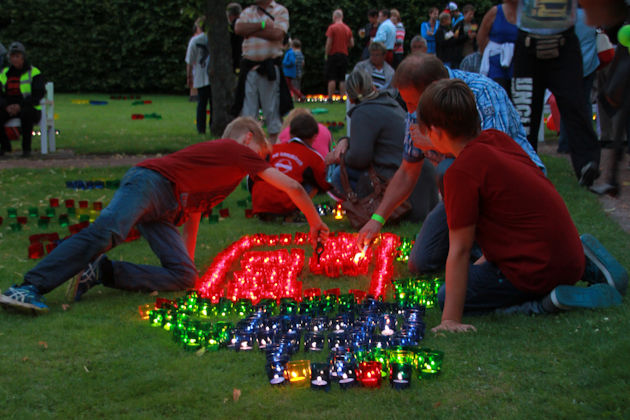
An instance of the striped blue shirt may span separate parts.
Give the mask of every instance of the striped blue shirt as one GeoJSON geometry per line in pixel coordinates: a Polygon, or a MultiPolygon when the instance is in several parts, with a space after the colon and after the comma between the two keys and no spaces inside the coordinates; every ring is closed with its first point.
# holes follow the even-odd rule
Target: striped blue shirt
{"type": "MultiPolygon", "coordinates": [[[[460,79],[466,83],[474,94],[480,118],[482,130],[493,128],[504,132],[512,138],[525,152],[536,165],[546,174],[545,166],[527,139],[524,128],[517,112],[504,89],[494,81],[480,74],[447,68],[450,78],[460,79]]],[[[410,133],[410,127],[417,122],[415,111],[413,114],[408,114],[403,157],[407,162],[417,162],[423,159],[423,152],[414,146],[410,133]]]]}

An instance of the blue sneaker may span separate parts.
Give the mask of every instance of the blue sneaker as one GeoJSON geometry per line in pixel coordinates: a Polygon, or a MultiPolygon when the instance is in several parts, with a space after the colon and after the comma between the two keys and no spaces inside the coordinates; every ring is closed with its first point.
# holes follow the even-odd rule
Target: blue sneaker
{"type": "Polygon", "coordinates": [[[566,310],[580,308],[592,309],[608,307],[622,304],[622,298],[617,289],[605,283],[598,283],[588,287],[582,287],[563,285],[558,286],[552,290],[549,297],[554,306],[557,308],[566,310]]]}
{"type": "Polygon", "coordinates": [[[14,285],[0,295],[0,305],[7,308],[11,308],[32,313],[35,314],[49,311],[49,307],[45,304],[42,296],[34,285],[26,284],[21,286],[14,285]]]}
{"type": "Polygon", "coordinates": [[[589,234],[584,234],[580,237],[582,242],[586,259],[586,268],[583,276],[583,280],[590,284],[599,283],[606,283],[615,288],[621,295],[625,295],[627,289],[628,279],[628,274],[624,268],[619,263],[605,248],[595,237],[589,234]]]}
{"type": "Polygon", "coordinates": [[[102,275],[101,264],[106,256],[105,254],[101,254],[83,270],[71,280],[66,291],[66,297],[68,300],[79,301],[86,292],[93,287],[99,284],[102,284],[102,275]]]}

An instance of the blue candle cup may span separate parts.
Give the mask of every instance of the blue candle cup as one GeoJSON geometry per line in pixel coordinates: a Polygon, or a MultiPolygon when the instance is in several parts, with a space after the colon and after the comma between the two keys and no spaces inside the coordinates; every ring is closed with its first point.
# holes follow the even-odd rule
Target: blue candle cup
{"type": "Polygon", "coordinates": [[[278,385],[282,385],[286,383],[285,376],[285,372],[286,362],[273,361],[266,364],[266,371],[270,384],[275,386],[278,385]]]}
{"type": "Polygon", "coordinates": [[[305,334],[304,339],[304,351],[306,352],[313,351],[318,352],[323,350],[325,345],[325,338],[322,332],[309,331],[305,334]]]}
{"type": "Polygon", "coordinates": [[[328,330],[330,325],[330,321],[328,317],[326,316],[318,316],[312,318],[309,325],[309,330],[313,331],[314,332],[323,332],[328,330]]]}
{"type": "Polygon", "coordinates": [[[329,391],[331,379],[330,378],[330,365],[325,363],[311,363],[311,389],[329,391]]]}

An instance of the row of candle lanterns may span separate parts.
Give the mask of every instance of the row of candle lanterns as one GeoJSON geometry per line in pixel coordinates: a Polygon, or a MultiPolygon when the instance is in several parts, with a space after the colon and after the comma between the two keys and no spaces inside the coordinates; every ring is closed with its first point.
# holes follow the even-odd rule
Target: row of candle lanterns
{"type": "Polygon", "coordinates": [[[72,180],[70,181],[66,181],[66,187],[71,189],[80,190],[103,189],[105,188],[110,189],[116,189],[120,187],[120,180],[72,180]]]}

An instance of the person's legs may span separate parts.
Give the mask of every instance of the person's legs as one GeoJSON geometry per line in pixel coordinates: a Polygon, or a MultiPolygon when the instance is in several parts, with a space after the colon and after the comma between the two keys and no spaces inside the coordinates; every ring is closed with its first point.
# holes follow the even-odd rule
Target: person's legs
{"type": "Polygon", "coordinates": [[[519,114],[527,136],[530,143],[535,150],[537,150],[538,134],[542,112],[545,87],[544,74],[545,70],[540,68],[545,64],[539,62],[535,54],[535,48],[525,46],[525,39],[528,35],[520,30],[516,44],[513,62],[514,72],[511,88],[511,97],[515,107],[519,114]]]}
{"type": "Polygon", "coordinates": [[[280,92],[280,79],[281,75],[279,69],[274,66],[276,77],[274,81],[269,81],[265,76],[259,76],[257,80],[261,106],[269,135],[269,139],[274,145],[281,130],[282,126],[282,121],[279,110],[280,92]]]}
{"type": "Polygon", "coordinates": [[[427,216],[423,223],[420,231],[417,236],[409,256],[408,266],[411,273],[422,273],[439,271],[444,269],[449,249],[449,233],[444,202],[440,201],[427,216]]]}
{"type": "Polygon", "coordinates": [[[255,119],[258,119],[258,114],[260,107],[260,99],[258,87],[258,81],[263,78],[254,70],[252,70],[247,73],[245,84],[245,92],[243,106],[240,115],[243,116],[249,116],[255,119]]]}
{"type": "MultiPolygon", "coordinates": [[[[350,186],[353,190],[356,190],[359,179],[363,176],[367,176],[367,171],[359,170],[354,169],[346,166],[345,168],[347,173],[350,186]]],[[[337,164],[332,172],[331,178],[330,182],[337,191],[341,193],[345,192],[341,179],[341,172],[340,168],[337,164]]]]}
{"type": "Polygon", "coordinates": [[[26,156],[30,155],[31,149],[32,132],[35,123],[41,121],[41,111],[37,110],[31,106],[25,106],[21,111],[19,117],[20,117],[22,132],[22,155],[26,156]]]}
{"type": "Polygon", "coordinates": [[[549,88],[554,95],[567,130],[567,138],[574,172],[582,185],[590,186],[597,177],[600,159],[600,146],[593,128],[592,114],[586,110],[582,88],[583,84],[581,55],[577,38],[574,34],[566,37],[566,43],[560,50],[560,56],[555,59],[547,60],[546,73],[546,78],[549,88]],[[584,173],[587,169],[589,173],[584,173]]]}
{"type": "Polygon", "coordinates": [[[141,265],[120,261],[112,261],[113,277],[110,282],[104,281],[105,286],[126,290],[143,291],[176,291],[194,287],[197,272],[194,263],[190,258],[183,240],[178,230],[171,222],[161,220],[152,222],[138,224],[138,228],[142,235],[148,242],[152,250],[159,258],[162,266],[141,265]]]}
{"type": "Polygon", "coordinates": [[[99,255],[124,241],[132,227],[138,222],[160,219],[170,212],[175,212],[178,205],[172,191],[172,184],[158,173],[147,169],[135,167],[127,172],[111,202],[102,212],[99,218],[87,228],[63,241],[46,257],[24,275],[25,283],[33,285],[43,294],[48,293],[78,273],[99,255]]]}
{"type": "Polygon", "coordinates": [[[210,85],[197,88],[198,94],[198,101],[196,115],[196,121],[197,129],[198,133],[202,134],[206,133],[207,111],[206,113],[208,103],[211,99],[211,94],[210,85]]]}
{"type": "Polygon", "coordinates": [[[12,152],[12,147],[10,141],[7,136],[4,125],[8,120],[12,118],[4,109],[0,109],[0,155],[2,155],[6,152],[12,152]]]}
{"type": "MultiPolygon", "coordinates": [[[[481,313],[491,311],[500,308],[508,307],[530,301],[540,299],[541,296],[525,292],[519,290],[506,279],[495,265],[489,262],[476,265],[472,263],[469,268],[466,296],[464,307],[464,313],[481,313]]],[[[438,302],[441,308],[443,308],[445,299],[445,284],[438,290],[438,302]]]]}

